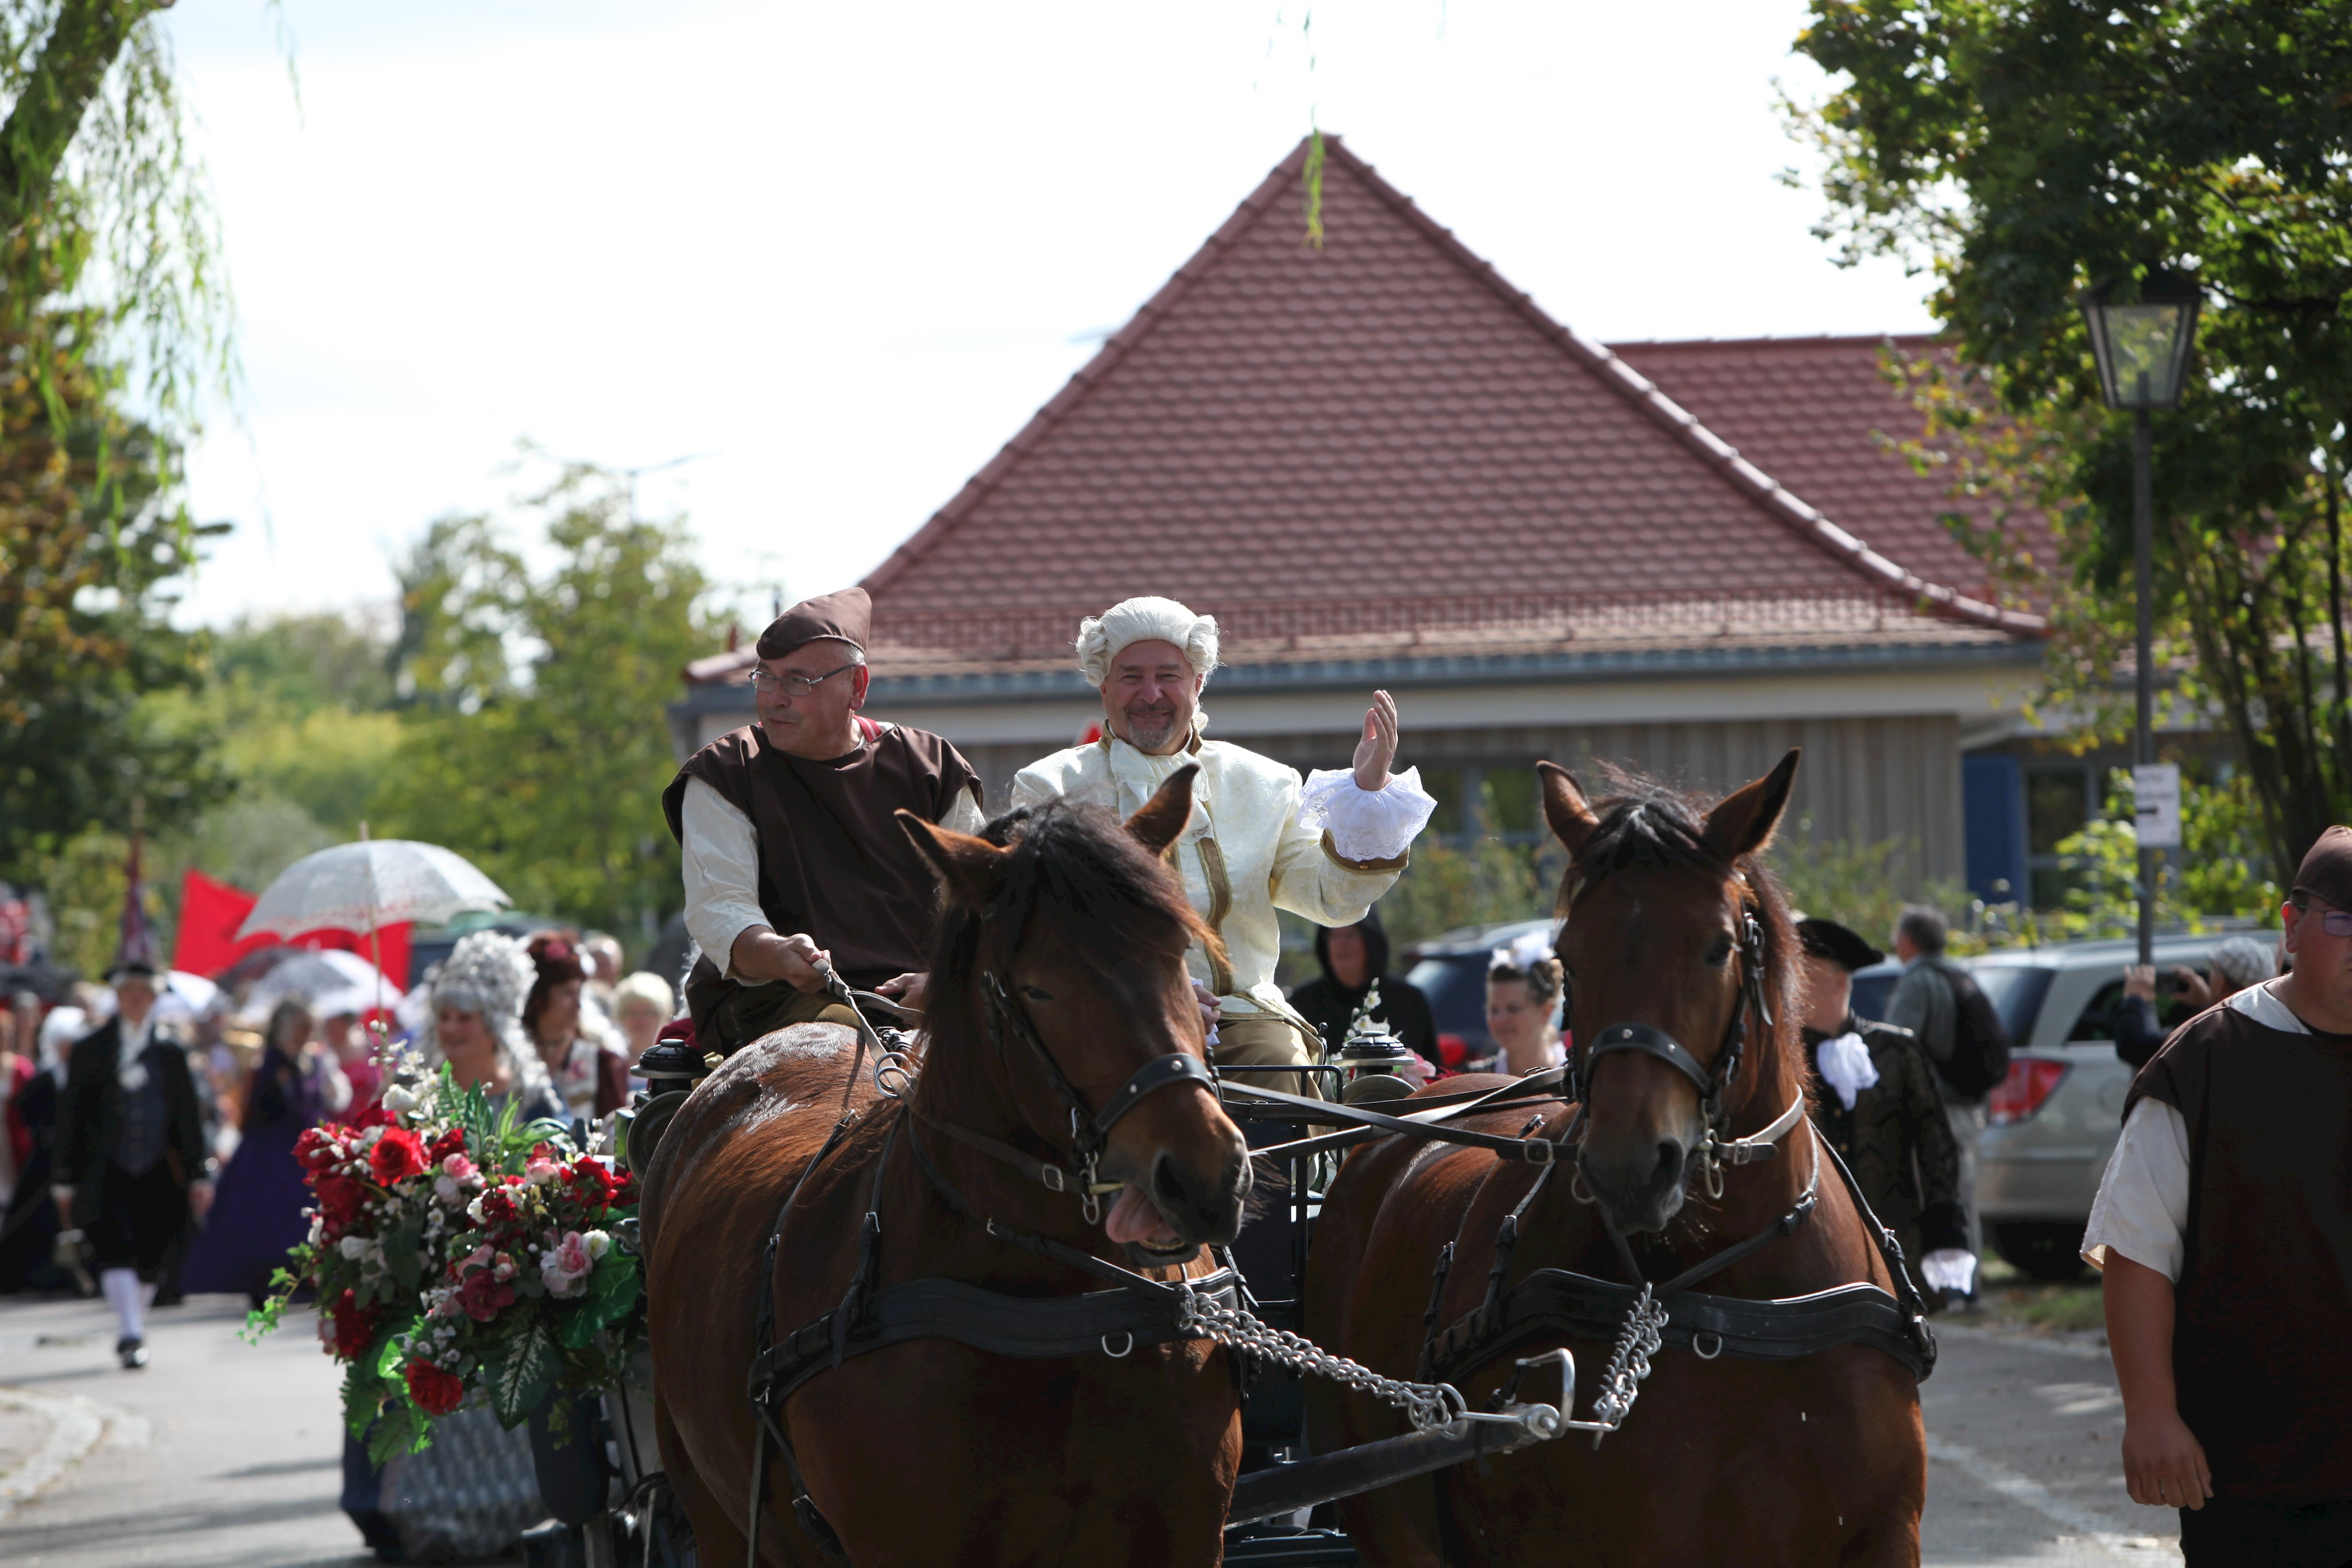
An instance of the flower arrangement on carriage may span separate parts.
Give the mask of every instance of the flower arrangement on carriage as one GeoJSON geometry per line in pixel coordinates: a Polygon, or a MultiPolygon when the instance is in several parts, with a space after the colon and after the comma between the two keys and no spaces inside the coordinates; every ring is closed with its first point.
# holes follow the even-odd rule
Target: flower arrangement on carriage
{"type": "Polygon", "coordinates": [[[275,1294],[252,1316],[249,1336],[275,1329],[298,1291],[313,1292],[321,1342],[343,1366],[345,1422],[376,1461],[425,1448],[432,1423],[478,1397],[509,1430],[547,1402],[593,1395],[615,1380],[641,1298],[640,1260],[614,1239],[634,1228],[635,1179],[575,1146],[554,1121],[519,1122],[513,1105],[495,1113],[481,1088],[458,1088],[445,1065],[436,1078],[398,1082],[352,1123],[323,1125],[304,1132],[296,1152],[316,1199],[310,1237],[274,1276],[275,1294]]]}

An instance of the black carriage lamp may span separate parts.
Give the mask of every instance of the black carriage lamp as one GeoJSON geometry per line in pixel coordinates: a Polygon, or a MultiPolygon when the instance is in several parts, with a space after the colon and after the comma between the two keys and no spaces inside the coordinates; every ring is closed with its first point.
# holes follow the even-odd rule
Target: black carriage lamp
{"type": "MultiPolygon", "coordinates": [[[[2112,280],[2089,289],[2078,300],[2091,340],[2105,401],[2111,408],[2134,414],[2134,545],[2137,598],[2135,763],[2154,763],[2152,724],[2152,411],[2175,408],[2180,397],[2202,298],[2195,280],[2160,268],[2151,268],[2133,290],[2125,280],[2112,280]]],[[[2138,854],[2137,963],[2152,963],[2155,848],[2142,847],[2138,854]]]]}

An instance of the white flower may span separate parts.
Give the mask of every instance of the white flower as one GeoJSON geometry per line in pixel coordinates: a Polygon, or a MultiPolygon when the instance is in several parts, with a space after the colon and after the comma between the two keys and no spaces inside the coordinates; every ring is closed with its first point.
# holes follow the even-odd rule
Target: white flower
{"type": "Polygon", "coordinates": [[[419,1101],[417,1095],[405,1086],[395,1084],[384,1090],[382,1099],[386,1109],[394,1113],[404,1113],[415,1109],[419,1101]]]}
{"type": "Polygon", "coordinates": [[[583,1239],[591,1260],[601,1260],[610,1249],[612,1239],[608,1233],[601,1229],[591,1229],[583,1234],[583,1239]]]}
{"type": "Polygon", "coordinates": [[[369,1239],[357,1235],[346,1235],[338,1241],[338,1250],[345,1260],[356,1260],[364,1257],[373,1245],[369,1239]]]}

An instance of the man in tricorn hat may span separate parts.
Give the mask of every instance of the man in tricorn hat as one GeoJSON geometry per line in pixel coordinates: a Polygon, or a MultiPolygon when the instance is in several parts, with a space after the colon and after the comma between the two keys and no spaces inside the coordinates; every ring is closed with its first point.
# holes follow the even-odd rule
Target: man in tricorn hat
{"type": "Polygon", "coordinates": [[[212,1189],[201,1114],[184,1045],[160,1028],[154,1016],[157,973],[152,962],[119,957],[107,977],[115,990],[116,1015],[74,1045],[58,1114],[57,1158],[52,1187],[62,1228],[79,1231],[93,1256],[101,1288],[119,1322],[117,1353],[125,1369],[146,1365],[141,1275],[154,1275],[194,1209],[200,1218],[208,1207],[212,1189]]]}
{"type": "Polygon", "coordinates": [[[761,633],[747,679],[754,693],[759,721],[716,739],[688,760],[662,797],[667,818],[682,848],[688,928],[703,954],[685,987],[701,1047],[729,1051],[788,1023],[855,1020],[825,994],[817,965],[826,962],[852,987],[919,1001],[937,915],[936,878],[892,815],[899,808],[961,832],[977,833],[984,824],[977,775],[953,747],[935,734],[865,718],[870,599],[853,587],[793,605],[761,633]]]}
{"type": "MultiPolygon", "coordinates": [[[[1199,695],[1219,659],[1217,622],[1168,598],[1130,599],[1082,623],[1076,645],[1080,670],[1102,695],[1105,732],[1100,739],[1047,756],[1019,773],[1012,795],[1016,808],[1065,795],[1100,801],[1124,817],[1138,810],[1176,769],[1198,763],[1192,819],[1171,853],[1192,903],[1222,938],[1223,954],[1196,947],[1191,958],[1194,975],[1217,998],[1215,1060],[1222,1065],[1302,1065],[1321,1043],[1313,1025],[1290,1007],[1273,979],[1279,951],[1278,907],[1326,926],[1354,925],[1394,883],[1435,802],[1420,789],[1417,770],[1391,774],[1399,740],[1396,706],[1387,692],[1374,693],[1350,770],[1319,770],[1303,786],[1296,769],[1231,743],[1206,740],[1199,695]]],[[[1301,1087],[1295,1077],[1252,1072],[1246,1082],[1290,1092],[1301,1087]]]]}
{"type": "Polygon", "coordinates": [[[2136,1501],[2179,1508],[2188,1563],[2344,1564],[2352,1555],[2352,828],[2328,828],[2303,861],[2281,915],[2292,972],[2241,989],[2183,1024],[2139,1072],[2125,1103],[2125,1124],[2088,1221],[2083,1255],[2102,1270],[2105,1322],[2126,1416],[2121,1458],[2136,1501]]]}
{"type": "Polygon", "coordinates": [[[1850,928],[1825,918],[1798,920],[1805,1001],[1802,1034],[1820,1087],[1815,1096],[1814,1124],[1848,1164],[1878,1220],[1895,1232],[1916,1281],[1934,1297],[1972,1294],[1976,1264],[1959,1197],[1960,1157],[1928,1057],[1910,1030],[1858,1017],[1852,1004],[1852,975],[1886,956],[1850,928]]]}

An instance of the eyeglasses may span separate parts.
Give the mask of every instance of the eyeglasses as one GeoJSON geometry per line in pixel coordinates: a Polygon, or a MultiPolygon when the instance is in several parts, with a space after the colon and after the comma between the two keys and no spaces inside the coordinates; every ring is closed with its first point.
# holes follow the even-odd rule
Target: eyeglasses
{"type": "MultiPolygon", "coordinates": [[[[2352,913],[2327,907],[2317,912],[2323,927],[2328,936],[2340,938],[2352,937],[2352,913]]],[[[2307,919],[2314,912],[2308,904],[2297,904],[2307,919]]]]}
{"type": "Polygon", "coordinates": [[[805,695],[834,677],[858,666],[855,661],[816,677],[772,672],[763,666],[756,665],[743,677],[744,683],[758,691],[774,692],[789,699],[805,695]]]}

